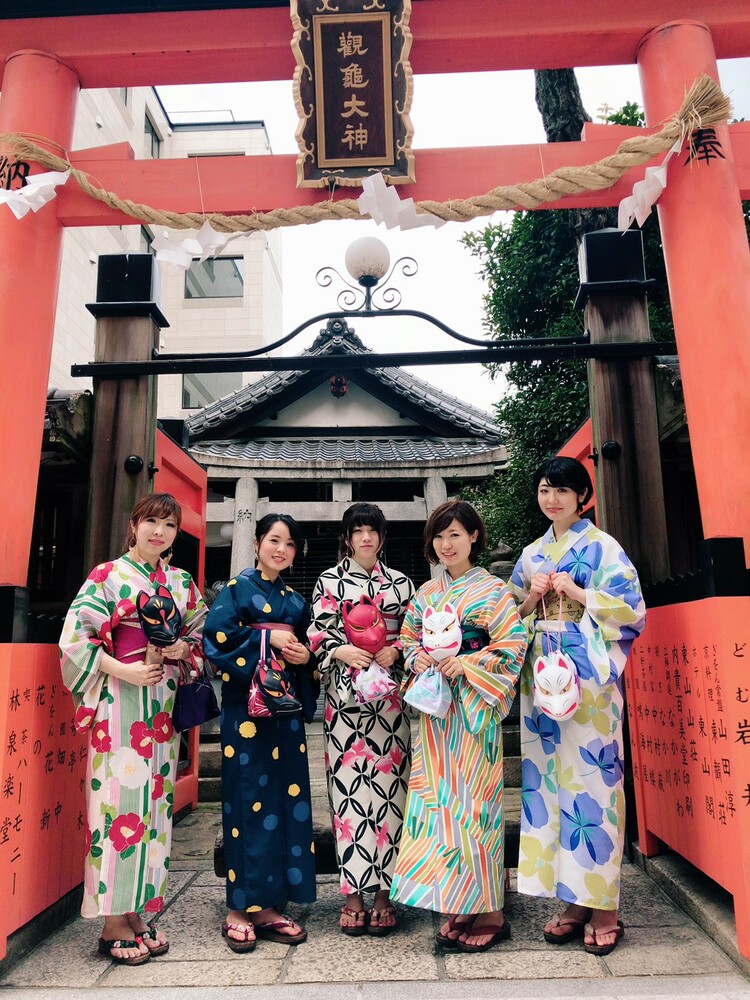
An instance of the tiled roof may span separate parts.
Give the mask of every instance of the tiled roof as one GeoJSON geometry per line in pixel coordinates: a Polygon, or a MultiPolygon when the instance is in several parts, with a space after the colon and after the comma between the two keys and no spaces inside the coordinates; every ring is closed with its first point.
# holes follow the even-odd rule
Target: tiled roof
{"type": "Polygon", "coordinates": [[[199,462],[217,458],[254,462],[312,463],[317,462],[355,462],[379,464],[396,463],[415,463],[424,461],[468,458],[485,454],[500,446],[499,440],[492,442],[477,439],[415,438],[398,438],[376,439],[288,439],[196,442],[189,450],[199,462]]]}
{"type": "MultiPolygon", "coordinates": [[[[411,401],[422,409],[433,413],[474,437],[497,440],[503,436],[502,430],[489,414],[439,389],[399,367],[366,369],[387,388],[411,401]]],[[[187,420],[187,426],[192,437],[205,437],[208,430],[215,428],[220,431],[222,424],[250,411],[271,397],[280,395],[305,373],[296,372],[273,372],[208,406],[187,420]]],[[[312,345],[302,355],[323,355],[331,353],[373,353],[343,320],[329,320],[312,345]]]]}

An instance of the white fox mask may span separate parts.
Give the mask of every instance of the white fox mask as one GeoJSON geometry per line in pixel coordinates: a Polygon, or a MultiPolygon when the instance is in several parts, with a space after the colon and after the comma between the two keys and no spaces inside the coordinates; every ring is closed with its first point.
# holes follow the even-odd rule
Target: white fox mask
{"type": "Polygon", "coordinates": [[[581,701],[581,691],[580,682],[575,664],[569,655],[558,651],[537,658],[533,666],[533,688],[534,704],[545,714],[557,720],[568,718],[577,710],[581,701]]]}
{"type": "Polygon", "coordinates": [[[435,661],[439,662],[452,656],[456,656],[460,652],[462,637],[462,632],[457,613],[451,604],[447,603],[442,610],[438,611],[430,607],[426,609],[423,617],[422,632],[422,645],[425,650],[435,661]]]}

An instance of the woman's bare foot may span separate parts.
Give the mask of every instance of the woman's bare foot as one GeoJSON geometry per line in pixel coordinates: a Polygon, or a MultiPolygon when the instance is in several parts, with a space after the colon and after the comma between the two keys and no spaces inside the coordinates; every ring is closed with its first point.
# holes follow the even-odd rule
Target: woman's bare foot
{"type": "Polygon", "coordinates": [[[130,926],[134,935],[142,938],[143,942],[151,953],[164,954],[168,949],[168,942],[165,934],[160,929],[150,927],[141,915],[135,912],[129,912],[126,916],[130,926]]]}
{"type": "Polygon", "coordinates": [[[364,910],[362,896],[358,893],[346,895],[345,903],[340,915],[339,924],[340,928],[359,928],[360,924],[364,927],[364,910]]]}
{"type": "MultiPolygon", "coordinates": [[[[105,917],[101,938],[105,941],[117,940],[124,941],[134,940],[135,934],[126,915],[111,915],[105,917]]],[[[149,950],[145,944],[136,942],[134,947],[112,948],[108,950],[113,959],[136,959],[142,955],[147,955],[149,950]]]]}
{"type": "Polygon", "coordinates": [[[255,936],[254,925],[248,914],[243,911],[233,910],[228,913],[226,920],[227,929],[226,936],[241,943],[249,943],[255,940],[255,936]]]}
{"type": "Polygon", "coordinates": [[[497,931],[489,931],[483,934],[482,927],[502,927],[504,923],[504,917],[502,911],[491,911],[482,913],[476,915],[470,929],[460,935],[458,940],[463,944],[475,947],[481,947],[487,943],[497,931]]]}
{"type": "Polygon", "coordinates": [[[395,907],[390,900],[389,889],[378,889],[375,894],[373,905],[368,914],[368,933],[374,936],[385,936],[398,927],[398,920],[395,907]]]}
{"type": "Polygon", "coordinates": [[[543,929],[544,934],[556,937],[567,936],[575,925],[581,925],[581,935],[583,926],[590,918],[593,911],[577,904],[569,904],[564,911],[553,916],[543,929]]]}
{"type": "Polygon", "coordinates": [[[245,915],[255,926],[279,922],[285,922],[277,928],[279,933],[289,937],[298,937],[302,932],[302,928],[293,921],[289,921],[284,915],[280,913],[274,908],[266,908],[245,915]]]}
{"type": "Polygon", "coordinates": [[[618,910],[600,910],[594,909],[590,911],[590,918],[586,921],[595,930],[595,935],[584,934],[584,944],[603,947],[614,946],[622,935],[618,927],[618,910]],[[602,932],[601,928],[606,928],[607,932],[602,932]]]}

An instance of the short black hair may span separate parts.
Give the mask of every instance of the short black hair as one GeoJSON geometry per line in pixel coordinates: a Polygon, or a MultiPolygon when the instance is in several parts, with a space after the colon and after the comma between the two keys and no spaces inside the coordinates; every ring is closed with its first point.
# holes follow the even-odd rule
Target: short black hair
{"type": "Polygon", "coordinates": [[[297,550],[301,554],[304,548],[304,540],[299,525],[292,516],[286,514],[268,513],[257,522],[255,530],[255,536],[256,542],[260,543],[263,538],[271,529],[275,523],[280,522],[286,525],[297,550]]]}
{"type": "Polygon", "coordinates": [[[594,490],[588,471],[581,462],[573,458],[557,456],[544,462],[536,471],[533,478],[533,488],[536,493],[543,478],[553,487],[567,487],[573,490],[577,496],[584,498],[578,504],[579,511],[584,509],[592,497],[594,490]]]}
{"type": "Polygon", "coordinates": [[[475,565],[479,556],[486,546],[486,528],[480,515],[472,505],[465,500],[453,499],[444,502],[433,510],[425,526],[424,533],[424,557],[431,565],[437,565],[439,561],[434,550],[434,540],[437,534],[446,529],[455,518],[469,534],[477,531],[477,538],[472,544],[470,554],[470,562],[475,565]]]}
{"type": "Polygon", "coordinates": [[[382,551],[385,545],[387,533],[386,520],[382,510],[377,505],[365,502],[357,502],[350,506],[343,514],[339,542],[339,560],[350,554],[349,544],[355,528],[365,526],[369,527],[378,533],[380,542],[378,554],[382,551]]]}

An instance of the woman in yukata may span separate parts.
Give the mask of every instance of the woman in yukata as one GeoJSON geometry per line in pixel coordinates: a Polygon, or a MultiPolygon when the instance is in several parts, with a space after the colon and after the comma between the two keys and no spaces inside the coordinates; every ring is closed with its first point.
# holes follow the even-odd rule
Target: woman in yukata
{"type": "Polygon", "coordinates": [[[526,646],[525,633],[512,597],[502,581],[475,564],[485,545],[485,527],[478,513],[464,500],[450,500],[435,508],[425,527],[425,556],[432,564],[443,563],[443,573],[423,585],[408,608],[401,633],[409,684],[435,662],[423,647],[423,622],[429,610],[431,623],[449,614],[445,605],[450,605],[460,621],[462,636],[459,654],[441,660],[437,667],[450,684],[452,699],[445,719],[422,713],[410,778],[403,834],[391,895],[402,903],[448,914],[436,938],[441,946],[469,952],[484,951],[510,936],[510,928],[502,913],[505,887],[504,854],[502,721],[510,709],[526,646]]]}
{"type": "Polygon", "coordinates": [[[170,948],[163,933],[149,921],[163,909],[171,844],[173,797],[179,742],[170,718],[177,684],[192,672],[203,673],[202,630],[207,609],[188,572],[169,566],[168,559],[181,522],[181,507],[171,494],[146,494],[132,510],[125,555],[94,568],[67,613],[60,641],[63,683],[73,696],[76,728],[88,734],[86,793],[87,817],[83,917],[105,917],[98,951],[121,965],[140,965],[170,948]],[[158,662],[146,664],[146,638],[137,615],[136,600],[140,591],[152,596],[160,586],[168,589],[183,621],[178,639],[162,649],[158,662]]]}
{"type": "Polygon", "coordinates": [[[345,602],[358,603],[363,596],[376,604],[387,627],[386,645],[375,654],[375,661],[401,683],[399,629],[414,588],[409,578],[385,566],[379,558],[386,541],[386,523],[379,506],[356,502],[343,515],[340,540],[340,562],[320,575],[313,592],[313,620],[309,634],[319,653],[325,696],[324,733],[328,789],[340,876],[340,891],[345,897],[339,922],[342,932],[351,936],[389,934],[396,926],[396,912],[389,902],[389,893],[401,832],[410,758],[410,721],[404,711],[398,687],[385,697],[359,704],[354,693],[353,676],[371,663],[372,654],[352,644],[345,634],[342,614],[345,602]],[[366,912],[363,899],[365,893],[375,893],[372,908],[366,912]]]}
{"type": "Polygon", "coordinates": [[[317,698],[312,673],[315,663],[305,640],[310,618],[309,608],[304,599],[285,583],[280,574],[291,566],[296,555],[304,549],[298,524],[289,516],[269,513],[258,521],[255,532],[256,568],[244,570],[222,589],[211,608],[204,631],[205,654],[222,676],[221,746],[222,750],[223,844],[227,874],[226,897],[229,912],[221,931],[231,951],[252,952],[259,938],[296,946],[306,940],[306,931],[282,912],[287,902],[306,903],[315,900],[315,866],[309,774],[303,715],[311,720],[317,698]],[[248,707],[250,687],[260,657],[263,633],[291,678],[293,692],[302,704],[302,711],[267,717],[250,717],[248,707]]]}
{"type": "Polygon", "coordinates": [[[583,939],[585,951],[602,956],[613,951],[624,932],[618,913],[625,816],[623,785],[622,675],[631,644],[645,626],[645,608],[636,571],[618,543],[580,515],[594,492],[585,466],[572,458],[554,458],[544,463],[534,474],[533,483],[541,510],[552,523],[546,534],[524,549],[511,578],[510,587],[519,602],[519,612],[530,628],[532,640],[521,683],[522,807],[518,891],[539,897],[557,897],[566,906],[543,927],[546,941],[556,944],[583,939]],[[569,718],[558,721],[538,711],[532,700],[532,665],[537,656],[559,650],[570,655],[577,669],[582,695],[580,706],[569,718]]]}

